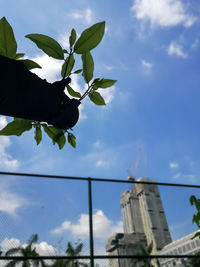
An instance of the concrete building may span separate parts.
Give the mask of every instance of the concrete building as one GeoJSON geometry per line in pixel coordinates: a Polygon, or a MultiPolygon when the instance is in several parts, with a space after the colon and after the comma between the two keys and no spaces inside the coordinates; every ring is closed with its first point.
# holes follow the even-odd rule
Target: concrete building
{"type": "MultiPolygon", "coordinates": [[[[179,239],[165,246],[158,254],[163,255],[178,255],[195,254],[198,252],[200,252],[200,240],[198,237],[194,239],[190,239],[195,235],[196,232],[194,232],[179,239]]],[[[164,258],[159,260],[160,264],[161,267],[174,267],[172,266],[180,267],[184,267],[188,266],[187,263],[187,259],[186,259],[164,258]]]]}
{"type": "MultiPolygon", "coordinates": [[[[138,248],[138,244],[141,244],[145,249],[152,243],[153,247],[152,254],[165,255],[179,255],[194,254],[200,251],[200,240],[198,237],[192,240],[190,239],[194,236],[195,232],[181,238],[173,242],[172,241],[160,195],[158,188],[154,180],[143,178],[141,178],[137,181],[148,182],[148,184],[135,184],[130,190],[126,191],[122,194],[120,203],[122,212],[123,226],[124,233],[117,233],[111,236],[106,242],[106,250],[111,255],[135,255],[139,252],[138,248]]],[[[171,258],[163,258],[158,261],[152,259],[151,263],[156,267],[170,267],[174,266],[181,267],[188,267],[186,258],[179,259],[171,258]]],[[[140,267],[144,265],[141,263],[135,263],[130,259],[113,259],[109,261],[109,267],[140,267]]]]}
{"type": "MultiPolygon", "coordinates": [[[[117,233],[113,235],[106,241],[106,251],[110,253],[110,255],[116,255],[114,256],[121,255],[132,255],[137,252],[138,248],[138,243],[142,244],[145,248],[147,245],[146,238],[144,234],[140,233],[125,234],[121,233],[117,233]]],[[[140,267],[142,265],[138,264],[132,264],[132,260],[130,259],[123,259],[117,258],[119,259],[110,259],[109,262],[109,267],[132,267],[132,266],[136,267],[140,267]]]]}
{"type": "MultiPolygon", "coordinates": [[[[138,247],[138,243],[141,243],[145,247],[153,243],[153,248],[152,253],[157,253],[157,251],[162,249],[163,247],[172,242],[165,214],[157,185],[150,183],[155,183],[154,180],[143,178],[141,178],[137,181],[147,182],[151,184],[136,184],[132,187],[130,191],[126,191],[121,195],[121,199],[120,204],[121,204],[123,224],[124,234],[118,234],[114,235],[106,241],[106,251],[113,255],[132,255],[137,253],[138,247]]],[[[128,260],[120,259],[122,260],[114,260],[110,261],[110,267],[130,267],[131,263],[130,259],[128,260]]],[[[154,265],[157,266],[156,262],[154,265]]]]}
{"type": "MultiPolygon", "coordinates": [[[[153,243],[153,251],[155,252],[162,249],[166,245],[172,241],[167,222],[158,187],[156,184],[135,184],[130,191],[127,191],[122,194],[120,203],[122,210],[122,214],[124,233],[130,234],[133,233],[144,233],[147,240],[147,244],[153,243]]],[[[150,179],[141,178],[137,180],[139,181],[153,183],[157,182],[150,179]]]]}

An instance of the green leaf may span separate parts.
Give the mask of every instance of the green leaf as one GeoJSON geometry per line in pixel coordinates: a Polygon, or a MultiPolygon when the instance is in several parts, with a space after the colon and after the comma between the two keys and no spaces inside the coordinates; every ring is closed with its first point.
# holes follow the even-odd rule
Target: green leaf
{"type": "Polygon", "coordinates": [[[89,83],[93,77],[94,68],[94,64],[92,56],[90,52],[89,51],[84,54],[83,54],[81,58],[82,58],[83,66],[83,76],[87,84],[88,83],[89,83]]]}
{"type": "Polygon", "coordinates": [[[42,68],[40,65],[32,60],[26,59],[22,59],[24,60],[21,60],[25,65],[27,68],[28,69],[30,70],[36,68],[42,68]]]}
{"type": "Polygon", "coordinates": [[[71,55],[67,57],[63,65],[62,64],[62,68],[61,73],[62,77],[65,77],[70,75],[72,70],[74,66],[75,61],[74,58],[73,54],[71,54],[71,55]]]}
{"type": "Polygon", "coordinates": [[[71,34],[69,38],[70,47],[71,49],[76,40],[76,33],[75,29],[72,29],[71,34]]]}
{"type": "Polygon", "coordinates": [[[105,21],[97,23],[83,31],[80,37],[75,44],[74,48],[74,52],[78,54],[83,54],[91,50],[97,46],[101,41],[103,37],[105,29],[105,21]]]}
{"type": "Polygon", "coordinates": [[[75,71],[74,70],[73,74],[78,74],[82,72],[82,69],[79,69],[75,71]]]}
{"type": "MultiPolygon", "coordinates": [[[[57,143],[59,147],[59,149],[62,149],[64,146],[66,142],[65,133],[63,130],[58,129],[54,127],[53,128],[55,129],[55,133],[57,130],[57,134],[55,134],[55,136],[53,138],[53,142],[57,143]]],[[[50,127],[52,127],[51,125],[50,127]]]]}
{"type": "Polygon", "coordinates": [[[4,55],[4,51],[0,46],[0,55],[4,55]]]}
{"type": "Polygon", "coordinates": [[[45,124],[42,124],[42,126],[44,130],[51,139],[52,139],[53,145],[55,145],[55,141],[53,139],[56,135],[52,129],[50,128],[51,127],[45,124]]]}
{"type": "Polygon", "coordinates": [[[62,133],[60,132],[55,138],[57,145],[58,143],[59,149],[62,149],[64,146],[66,142],[66,139],[63,131],[62,133]]]}
{"type": "Polygon", "coordinates": [[[37,145],[39,145],[42,139],[42,135],[41,126],[40,124],[33,125],[35,126],[35,137],[34,137],[36,141],[37,145]]]}
{"type": "Polygon", "coordinates": [[[200,239],[200,232],[196,232],[192,238],[190,239],[192,240],[197,237],[199,237],[200,239]]]}
{"type": "Polygon", "coordinates": [[[67,50],[65,49],[63,49],[63,52],[69,54],[67,50]]]}
{"type": "Polygon", "coordinates": [[[15,55],[15,59],[18,59],[24,57],[26,55],[23,53],[18,53],[15,55]]]}
{"type": "Polygon", "coordinates": [[[32,128],[32,121],[28,120],[21,119],[17,118],[15,118],[12,122],[8,123],[6,127],[1,130],[0,131],[0,135],[4,135],[8,136],[13,135],[20,136],[23,132],[28,131],[32,128]]]}
{"type": "Polygon", "coordinates": [[[43,50],[47,55],[56,59],[64,59],[64,53],[62,48],[58,42],[52,38],[48,36],[41,34],[30,34],[25,36],[27,38],[28,38],[34,42],[38,47],[39,48],[43,50]]]}
{"type": "Polygon", "coordinates": [[[45,124],[42,124],[42,125],[44,129],[44,130],[47,134],[52,140],[53,145],[55,145],[57,143],[59,147],[59,149],[62,149],[64,146],[66,142],[66,137],[65,139],[64,131],[56,128],[52,126],[49,126],[45,124]]]}
{"type": "Polygon", "coordinates": [[[99,79],[97,82],[96,80],[95,82],[96,78],[93,83],[94,84],[92,88],[95,90],[97,90],[99,88],[107,88],[113,86],[115,84],[116,80],[106,79],[99,79]]]}
{"type": "Polygon", "coordinates": [[[190,204],[193,205],[194,203],[195,201],[196,203],[196,198],[193,194],[190,198],[190,204]]]}
{"type": "Polygon", "coordinates": [[[81,94],[78,92],[73,90],[70,86],[70,85],[65,86],[67,87],[67,90],[69,94],[73,97],[81,98],[81,94]]]}
{"type": "Polygon", "coordinates": [[[68,134],[68,142],[74,149],[76,146],[76,138],[73,134],[69,133],[68,134]]]}
{"type": "Polygon", "coordinates": [[[95,78],[93,82],[93,84],[96,84],[99,80],[100,82],[100,78],[95,78]]]}
{"type": "Polygon", "coordinates": [[[94,92],[94,91],[90,93],[89,96],[90,100],[96,104],[97,105],[106,105],[104,100],[102,96],[97,92],[94,92]]]}
{"type": "Polygon", "coordinates": [[[200,200],[198,198],[197,201],[195,203],[196,209],[199,210],[200,210],[200,200]]]}
{"type": "Polygon", "coordinates": [[[17,45],[14,35],[13,29],[12,28],[4,16],[0,21],[0,52],[1,54],[10,58],[14,58],[16,57],[17,45]]]}

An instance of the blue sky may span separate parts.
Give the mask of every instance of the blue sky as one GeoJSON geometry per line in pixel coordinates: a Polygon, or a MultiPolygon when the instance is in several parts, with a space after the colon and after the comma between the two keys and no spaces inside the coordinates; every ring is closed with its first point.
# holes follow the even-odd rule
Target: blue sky
{"type": "MultiPolygon", "coordinates": [[[[200,5],[198,1],[164,0],[99,1],[81,0],[68,1],[36,0],[0,1],[0,17],[5,16],[13,28],[18,45],[18,52],[25,52],[27,57],[39,62],[44,68],[36,73],[51,82],[60,79],[60,63],[44,55],[25,35],[31,33],[39,33],[51,36],[67,47],[69,34],[72,28],[76,28],[78,35],[86,28],[99,21],[106,21],[106,33],[100,45],[92,51],[95,63],[95,76],[116,79],[118,83],[103,92],[107,103],[106,107],[98,107],[86,100],[81,106],[80,119],[74,129],[77,140],[76,150],[67,145],[61,150],[51,144],[50,140],[44,135],[40,145],[36,146],[33,132],[28,132],[19,137],[0,137],[0,169],[6,171],[41,173],[72,176],[127,179],[127,169],[133,174],[138,150],[141,148],[137,177],[145,176],[145,153],[148,159],[148,169],[147,176],[161,182],[192,183],[199,184],[200,164],[199,147],[200,143],[199,134],[200,60],[200,18],[200,5]]],[[[7,211],[0,203],[0,209],[7,232],[0,237],[0,241],[6,238],[15,238],[23,243],[35,231],[37,220],[37,229],[41,240],[53,245],[60,239],[59,234],[55,235],[55,229],[62,231],[64,240],[77,240],[76,229],[81,231],[83,239],[87,236],[80,226],[83,220],[87,220],[87,185],[69,183],[65,190],[63,181],[39,181],[15,178],[1,177],[2,203],[8,203],[7,211]],[[38,208],[39,203],[44,203],[46,214],[38,208]],[[57,211],[52,217],[51,207],[57,211]],[[61,229],[62,223],[67,221],[65,228],[61,229]],[[17,231],[12,230],[15,224],[17,231]],[[45,219],[49,222],[44,226],[45,219]],[[66,213],[62,210],[66,207],[66,213]]],[[[199,192],[193,190],[173,189],[162,189],[161,194],[174,238],[177,238],[196,229],[191,225],[192,213],[188,200],[190,194],[199,192]]],[[[130,186],[106,184],[105,186],[95,185],[95,201],[94,210],[97,220],[107,220],[107,228],[99,230],[99,235],[119,229],[121,219],[119,203],[121,193],[130,186]]],[[[74,88],[81,91],[85,88],[81,78],[74,77],[72,81],[74,88]]],[[[99,251],[103,251],[104,241],[97,235],[96,241],[99,251]]],[[[10,118],[1,117],[0,122],[2,128],[10,118]]],[[[81,65],[77,60],[77,68],[81,65]]]]}

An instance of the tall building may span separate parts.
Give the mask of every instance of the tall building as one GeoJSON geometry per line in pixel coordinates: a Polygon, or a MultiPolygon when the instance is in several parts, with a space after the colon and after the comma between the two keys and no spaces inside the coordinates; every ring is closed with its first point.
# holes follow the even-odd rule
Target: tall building
{"type": "MultiPolygon", "coordinates": [[[[148,182],[148,184],[140,184],[136,183],[130,190],[126,191],[122,194],[120,203],[122,212],[123,226],[124,233],[116,233],[109,238],[106,242],[106,251],[110,253],[110,255],[132,255],[137,254],[139,242],[144,248],[152,244],[153,246],[152,254],[163,255],[179,255],[194,254],[200,251],[200,239],[197,237],[191,240],[195,233],[195,232],[185,236],[173,242],[172,241],[168,226],[159,191],[157,186],[154,180],[143,178],[137,180],[143,182],[148,182]]],[[[175,266],[180,267],[184,267],[188,266],[188,258],[160,258],[159,262],[153,259],[152,264],[156,267],[171,267],[175,266]]],[[[140,267],[144,264],[135,263],[130,259],[111,259],[109,262],[109,267],[140,267]]]]}
{"type": "MultiPolygon", "coordinates": [[[[130,234],[135,233],[144,233],[147,240],[147,244],[153,243],[153,249],[156,251],[160,250],[166,245],[172,242],[171,236],[169,230],[159,191],[157,184],[135,184],[130,191],[127,191],[122,194],[120,203],[122,210],[122,214],[124,233],[130,234]]],[[[153,183],[157,182],[150,179],[140,178],[138,181],[153,183]]]]}
{"type": "MultiPolygon", "coordinates": [[[[124,234],[116,234],[112,236],[107,240],[106,245],[106,250],[112,255],[132,255],[137,252],[138,246],[138,241],[145,246],[149,246],[152,242],[153,248],[153,253],[156,253],[168,244],[172,242],[171,236],[169,230],[158,187],[156,184],[150,184],[156,182],[150,179],[145,178],[141,178],[137,180],[143,182],[148,182],[149,184],[134,184],[130,191],[125,191],[121,196],[121,201],[120,201],[122,212],[124,234]]],[[[130,267],[130,260],[120,259],[122,260],[111,260],[109,264],[110,267],[130,267]]]]}

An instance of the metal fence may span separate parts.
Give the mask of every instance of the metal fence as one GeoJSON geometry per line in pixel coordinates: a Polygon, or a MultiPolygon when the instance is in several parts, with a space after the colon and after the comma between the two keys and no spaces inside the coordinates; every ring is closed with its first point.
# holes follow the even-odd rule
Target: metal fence
{"type": "MultiPolygon", "coordinates": [[[[94,242],[93,219],[93,184],[96,183],[110,183],[127,184],[131,185],[136,184],[155,184],[160,187],[180,188],[193,189],[200,189],[200,185],[183,184],[171,183],[162,183],[160,182],[156,183],[140,181],[129,181],[118,179],[95,178],[87,177],[89,178],[79,177],[64,176],[56,175],[34,174],[26,173],[4,172],[0,172],[0,179],[4,177],[4,176],[9,177],[23,177],[26,179],[32,178],[35,179],[43,179],[60,180],[69,181],[69,180],[78,182],[79,181],[83,181],[87,183],[88,199],[88,203],[89,229],[89,252],[87,255],[69,256],[62,255],[56,256],[39,256],[35,257],[33,256],[7,255],[1,254],[0,259],[1,261],[17,260],[21,261],[26,260],[51,260],[66,259],[89,260],[89,266],[94,267],[95,265],[95,260],[123,259],[131,258],[134,259],[157,259],[168,258],[172,259],[179,258],[188,258],[186,259],[195,258],[199,258],[200,256],[192,255],[159,255],[99,255],[94,252],[94,242]]],[[[1,231],[5,231],[2,228],[1,231]]],[[[192,220],[192,216],[190,219],[192,220]]]]}

